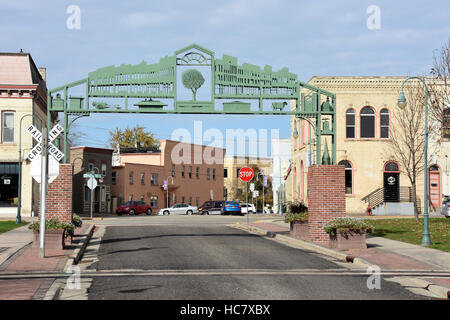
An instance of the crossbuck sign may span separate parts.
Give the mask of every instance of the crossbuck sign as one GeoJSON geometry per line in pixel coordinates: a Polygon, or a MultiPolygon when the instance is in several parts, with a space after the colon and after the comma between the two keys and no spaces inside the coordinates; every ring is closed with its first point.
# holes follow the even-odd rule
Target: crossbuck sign
{"type": "MultiPolygon", "coordinates": [[[[48,134],[49,139],[48,148],[48,152],[55,160],[59,161],[63,159],[64,155],[56,146],[52,143],[59,134],[64,131],[63,127],[57,123],[51,130],[48,134]]],[[[27,131],[38,143],[32,150],[27,153],[25,157],[31,161],[33,161],[37,156],[41,154],[42,150],[41,142],[42,138],[42,134],[34,125],[30,125],[27,129],[27,131]]]]}

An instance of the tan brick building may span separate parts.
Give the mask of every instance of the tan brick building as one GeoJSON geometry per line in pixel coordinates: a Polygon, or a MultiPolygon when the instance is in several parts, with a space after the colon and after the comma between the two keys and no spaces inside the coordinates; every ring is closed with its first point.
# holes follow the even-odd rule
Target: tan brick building
{"type": "Polygon", "coordinates": [[[35,144],[32,137],[24,131],[32,122],[40,131],[47,120],[47,91],[45,79],[45,69],[38,70],[30,54],[22,53],[0,53],[0,121],[1,125],[0,134],[0,215],[13,215],[17,213],[18,196],[19,158],[19,145],[21,145],[22,157],[21,212],[24,217],[31,216],[32,212],[37,215],[39,196],[39,186],[32,178],[30,174],[30,161],[23,159],[27,152],[32,149],[35,144]]]}
{"type": "Polygon", "coordinates": [[[224,171],[223,160],[225,150],[223,149],[168,140],[162,140],[158,150],[147,150],[143,149],[137,150],[128,150],[120,149],[115,158],[112,180],[112,195],[116,204],[113,209],[122,203],[131,200],[143,200],[151,205],[155,214],[158,210],[165,207],[167,201],[166,192],[163,188],[164,180],[168,180],[169,190],[169,206],[179,202],[199,206],[209,200],[223,200],[224,171]]]}
{"type": "MultiPolygon", "coordinates": [[[[392,192],[383,193],[386,189],[386,180],[394,178],[396,191],[401,199],[393,211],[401,212],[410,211],[411,207],[408,203],[408,195],[410,184],[397,155],[393,154],[390,147],[391,131],[397,124],[395,118],[401,111],[397,106],[401,84],[406,77],[312,77],[308,83],[336,94],[337,138],[337,162],[346,166],[346,206],[347,214],[364,214],[369,203],[361,200],[372,193],[380,197],[383,203],[379,208],[386,208],[385,203],[390,202],[389,196],[392,192]]],[[[292,162],[286,182],[287,196],[288,200],[307,200],[308,166],[315,163],[315,157],[310,157],[311,152],[315,155],[315,136],[313,130],[305,120],[295,120],[291,117],[291,133],[296,124],[299,135],[297,139],[292,138],[292,162]]],[[[429,178],[430,212],[438,210],[442,200],[442,195],[450,193],[449,187],[450,139],[443,139],[440,145],[436,144],[437,140],[430,135],[429,142],[429,152],[431,156],[429,162],[429,178]]],[[[423,206],[424,181],[422,172],[418,177],[418,183],[417,194],[423,206]]],[[[327,141],[330,149],[332,141],[327,141]]],[[[322,140],[322,149],[324,144],[322,140]]]]}

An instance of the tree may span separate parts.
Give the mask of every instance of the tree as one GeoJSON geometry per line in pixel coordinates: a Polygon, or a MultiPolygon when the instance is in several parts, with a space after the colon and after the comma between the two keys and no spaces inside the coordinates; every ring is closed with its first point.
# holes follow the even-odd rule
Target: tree
{"type": "MultiPolygon", "coordinates": [[[[424,125],[425,98],[423,86],[418,82],[405,87],[405,94],[407,101],[407,106],[402,110],[397,110],[392,114],[396,125],[391,125],[391,137],[390,144],[391,158],[399,160],[402,170],[408,177],[411,184],[414,203],[414,214],[416,222],[419,222],[419,210],[417,200],[417,179],[424,169],[424,145],[425,141],[423,133],[424,125]]],[[[430,155],[434,152],[429,152],[430,155]]]]}
{"type": "Polygon", "coordinates": [[[189,69],[182,72],[182,81],[184,86],[189,89],[193,92],[193,100],[196,101],[196,93],[199,88],[204,84],[205,80],[202,74],[202,73],[195,69],[189,69]]]}
{"type": "MultiPolygon", "coordinates": [[[[250,190],[250,183],[255,183],[254,191],[259,190],[259,195],[256,200],[258,208],[262,208],[262,200],[263,180],[262,175],[263,177],[264,173],[257,165],[250,165],[254,173],[253,179],[248,184],[249,189],[248,190],[248,202],[251,203],[253,202],[252,194],[250,190]]],[[[265,205],[269,204],[272,205],[273,203],[272,182],[272,179],[269,175],[267,185],[264,189],[265,194],[264,199],[265,205]]],[[[246,202],[245,193],[245,183],[241,182],[244,186],[242,193],[238,193],[237,196],[239,202],[246,202]]]]}
{"type": "Polygon", "coordinates": [[[431,106],[430,108],[432,121],[439,125],[433,126],[434,130],[438,133],[440,138],[450,139],[450,36],[448,41],[441,49],[438,54],[434,56],[434,62],[431,71],[432,78],[429,85],[430,96],[429,97],[431,106]]]}
{"type": "Polygon", "coordinates": [[[123,130],[119,128],[116,128],[112,131],[110,131],[110,144],[114,149],[118,145],[121,147],[139,148],[140,147],[159,147],[159,140],[155,138],[153,133],[145,131],[145,128],[138,125],[131,129],[127,127],[127,128],[123,130]]]}

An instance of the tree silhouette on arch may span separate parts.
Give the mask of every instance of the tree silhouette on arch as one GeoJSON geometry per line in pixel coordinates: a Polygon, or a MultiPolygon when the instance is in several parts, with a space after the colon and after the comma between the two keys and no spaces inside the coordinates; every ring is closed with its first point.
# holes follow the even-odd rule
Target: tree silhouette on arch
{"type": "Polygon", "coordinates": [[[189,69],[182,72],[182,82],[183,84],[186,88],[191,90],[193,94],[193,101],[196,101],[196,93],[199,88],[204,84],[205,80],[202,74],[202,73],[195,69],[189,69]]]}

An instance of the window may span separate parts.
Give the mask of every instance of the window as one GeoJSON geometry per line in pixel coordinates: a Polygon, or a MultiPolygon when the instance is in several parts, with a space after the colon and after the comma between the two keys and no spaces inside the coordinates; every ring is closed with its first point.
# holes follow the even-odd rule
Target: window
{"type": "Polygon", "coordinates": [[[239,172],[241,168],[237,168],[236,171],[236,178],[239,178],[239,172]]]}
{"type": "Polygon", "coordinates": [[[196,177],[198,180],[199,176],[199,167],[196,167],[196,177]]]}
{"type": "Polygon", "coordinates": [[[175,205],[176,201],[176,195],[177,194],[173,193],[173,202],[175,205]]]}
{"type": "Polygon", "coordinates": [[[84,190],[84,201],[86,202],[90,202],[90,197],[91,191],[89,187],[85,185],[84,190]]]}
{"type": "Polygon", "coordinates": [[[192,205],[192,197],[189,197],[189,205],[192,205]]]}
{"type": "Polygon", "coordinates": [[[141,184],[144,185],[145,183],[145,174],[143,173],[141,173],[141,184]]]}
{"type": "Polygon", "coordinates": [[[94,163],[93,162],[89,162],[88,164],[88,168],[89,172],[93,171],[94,169],[94,163]]]}
{"type": "Polygon", "coordinates": [[[363,138],[375,138],[375,114],[372,108],[370,107],[365,107],[361,110],[360,119],[360,137],[363,138]]]}
{"type": "Polygon", "coordinates": [[[450,108],[445,108],[443,111],[443,138],[446,139],[450,139],[450,108]]]}
{"type": "Polygon", "coordinates": [[[127,201],[132,201],[133,199],[133,195],[129,195],[129,200],[127,201]]]}
{"type": "Polygon", "coordinates": [[[102,163],[101,168],[102,172],[102,176],[105,177],[106,175],[107,168],[107,164],[106,163],[102,163]]]}
{"type": "Polygon", "coordinates": [[[353,190],[352,181],[353,183],[352,176],[352,166],[350,162],[346,160],[343,160],[338,163],[340,165],[344,165],[345,167],[345,193],[348,194],[352,194],[353,192],[352,188],[353,190]]]}
{"type": "Polygon", "coordinates": [[[346,138],[355,138],[355,112],[353,109],[349,109],[346,113],[346,138]]]}
{"type": "Polygon", "coordinates": [[[116,184],[117,180],[117,172],[113,171],[112,174],[112,183],[115,184],[116,184]]]}
{"type": "Polygon", "coordinates": [[[171,173],[172,177],[175,177],[175,165],[172,165],[171,173]]]}
{"type": "Polygon", "coordinates": [[[207,180],[210,180],[210,168],[207,168],[207,180]]]}
{"type": "Polygon", "coordinates": [[[3,112],[2,115],[2,143],[14,143],[14,112],[3,112]]]}
{"type": "Polygon", "coordinates": [[[196,205],[198,208],[199,204],[199,197],[196,197],[196,205]]]}
{"type": "Polygon", "coordinates": [[[227,178],[228,176],[228,169],[226,168],[224,168],[224,178],[227,178]]]}
{"type": "Polygon", "coordinates": [[[389,138],[389,128],[390,124],[389,113],[388,109],[382,109],[380,112],[380,138],[389,138]]]}
{"type": "Polygon", "coordinates": [[[159,207],[158,206],[157,202],[158,198],[157,196],[150,196],[150,206],[153,208],[159,207]]]}
{"type": "Polygon", "coordinates": [[[182,196],[182,201],[180,202],[185,203],[185,198],[186,197],[182,196]]]}
{"type": "Polygon", "coordinates": [[[181,176],[184,178],[185,176],[185,166],[182,166],[181,176]]]}
{"type": "Polygon", "coordinates": [[[133,172],[130,172],[129,175],[129,183],[132,184],[133,184],[133,172]]]}
{"type": "Polygon", "coordinates": [[[158,174],[154,173],[152,173],[151,176],[151,185],[158,185],[158,174]]]}
{"type": "Polygon", "coordinates": [[[217,169],[213,168],[212,173],[213,180],[217,179],[216,178],[216,170],[217,169]]]}
{"type": "Polygon", "coordinates": [[[387,162],[385,166],[385,170],[383,171],[388,172],[400,172],[399,167],[397,163],[393,161],[389,161],[391,162],[387,162]]]}
{"type": "Polygon", "coordinates": [[[139,205],[142,205],[145,198],[144,199],[144,194],[143,196],[142,194],[140,199],[142,203],[139,203],[139,205]]]}
{"type": "Polygon", "coordinates": [[[189,178],[192,178],[192,167],[193,166],[189,167],[189,178]]]}

